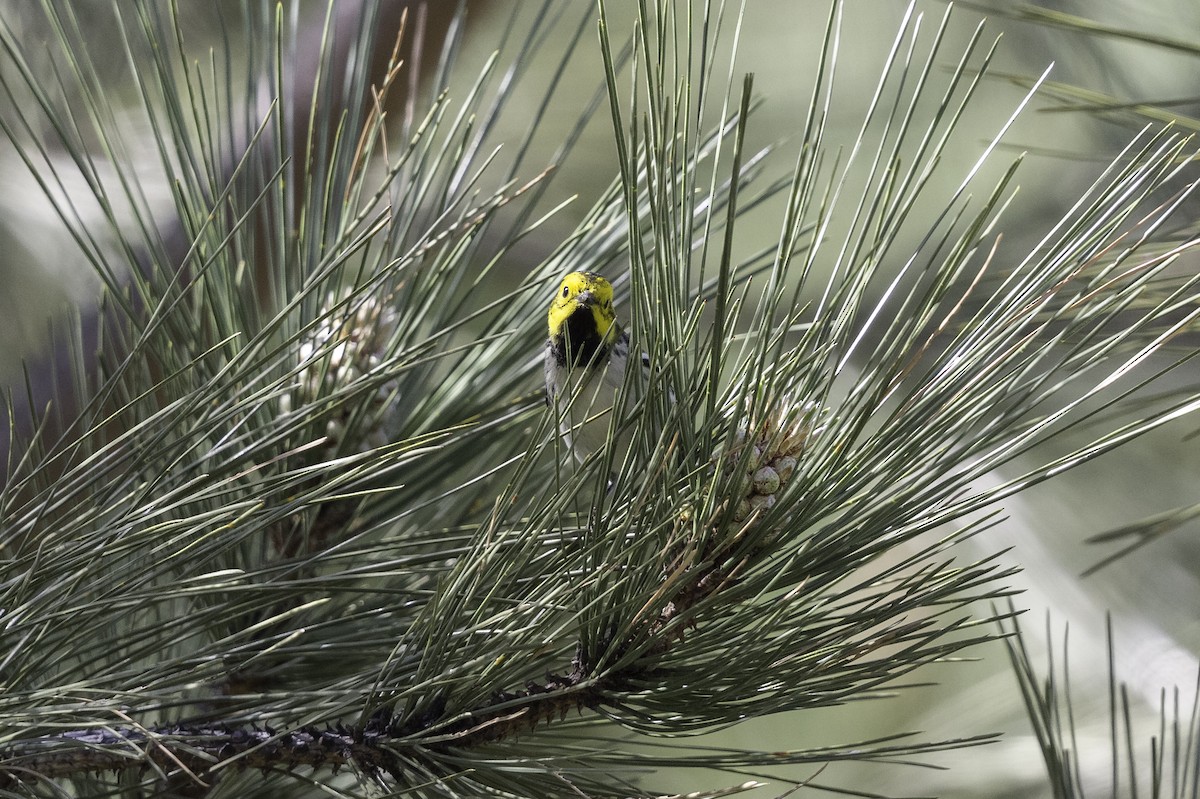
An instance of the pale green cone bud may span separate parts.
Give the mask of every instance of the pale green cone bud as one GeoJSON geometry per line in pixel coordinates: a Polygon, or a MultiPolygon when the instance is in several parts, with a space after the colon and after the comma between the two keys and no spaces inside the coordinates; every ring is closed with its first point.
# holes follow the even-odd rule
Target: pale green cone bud
{"type": "MultiPolygon", "coordinates": [[[[297,374],[299,385],[293,396],[282,397],[281,406],[284,412],[313,403],[377,369],[385,356],[388,341],[396,325],[395,309],[376,296],[355,297],[348,305],[338,305],[339,295],[330,292],[322,308],[321,321],[299,345],[297,355],[304,365],[297,374]]],[[[359,452],[388,443],[389,437],[386,427],[387,410],[395,384],[394,380],[381,386],[369,400],[370,406],[360,418],[374,420],[368,429],[348,430],[352,410],[349,406],[337,409],[327,417],[325,434],[331,454],[340,450],[346,435],[353,435],[356,440],[353,449],[359,452]]]]}
{"type": "Polygon", "coordinates": [[[734,447],[725,455],[731,462],[738,462],[744,455],[744,448],[749,445],[752,449],[745,466],[748,473],[740,488],[742,494],[734,513],[734,521],[743,522],[755,514],[761,514],[772,508],[795,475],[800,458],[813,437],[820,432],[823,413],[813,402],[798,406],[786,397],[757,424],[740,427],[736,433],[734,447]]]}

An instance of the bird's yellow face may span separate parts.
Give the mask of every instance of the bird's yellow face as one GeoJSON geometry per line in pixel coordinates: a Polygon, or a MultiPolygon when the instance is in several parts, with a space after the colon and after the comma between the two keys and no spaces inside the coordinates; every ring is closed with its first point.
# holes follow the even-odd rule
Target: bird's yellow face
{"type": "Polygon", "coordinates": [[[549,335],[551,339],[560,338],[567,332],[576,337],[576,331],[594,325],[594,331],[600,341],[607,341],[615,331],[615,311],[613,305],[613,290],[611,284],[600,275],[588,272],[573,272],[564,277],[550,306],[548,316],[549,335]]]}

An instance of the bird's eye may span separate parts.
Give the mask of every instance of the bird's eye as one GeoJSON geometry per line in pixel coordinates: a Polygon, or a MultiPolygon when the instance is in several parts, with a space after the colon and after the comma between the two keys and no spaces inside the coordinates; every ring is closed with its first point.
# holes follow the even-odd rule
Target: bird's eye
{"type": "Polygon", "coordinates": [[[562,292],[562,297],[564,298],[568,298],[570,293],[569,287],[565,286],[564,285],[562,292]]]}

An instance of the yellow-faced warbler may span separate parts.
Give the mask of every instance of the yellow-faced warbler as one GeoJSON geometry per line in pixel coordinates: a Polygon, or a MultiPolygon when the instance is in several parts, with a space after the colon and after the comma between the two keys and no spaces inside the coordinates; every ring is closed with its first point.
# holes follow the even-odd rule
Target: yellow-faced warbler
{"type": "Polygon", "coordinates": [[[612,287],[606,279],[596,273],[574,272],[564,276],[548,311],[548,338],[545,348],[545,377],[548,403],[559,416],[559,429],[569,447],[580,461],[606,444],[611,411],[618,388],[622,383],[629,353],[629,337],[616,320],[612,287]]]}

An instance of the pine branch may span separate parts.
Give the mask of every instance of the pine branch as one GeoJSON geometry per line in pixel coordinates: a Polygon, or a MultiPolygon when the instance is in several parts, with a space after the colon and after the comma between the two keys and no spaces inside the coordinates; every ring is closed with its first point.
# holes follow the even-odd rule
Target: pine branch
{"type": "MultiPolygon", "coordinates": [[[[567,672],[528,682],[522,690],[497,692],[488,703],[447,717],[444,697],[435,694],[422,703],[428,708],[420,718],[393,719],[385,708],[366,724],[340,723],[322,729],[310,725],[284,732],[257,726],[234,728],[184,722],[151,728],[111,728],[70,731],[0,749],[0,786],[11,786],[15,781],[53,779],[84,772],[183,768],[197,780],[230,767],[288,771],[300,766],[337,771],[350,766],[368,775],[389,774],[401,788],[407,783],[406,764],[432,752],[455,753],[510,738],[565,719],[569,711],[589,710],[601,713],[621,707],[613,700],[636,685],[669,684],[671,646],[689,629],[701,633],[694,609],[730,600],[741,573],[769,553],[772,540],[752,536],[768,500],[785,488],[816,424],[810,417],[785,430],[774,417],[758,437],[745,438],[730,457],[737,462],[752,447],[768,465],[755,468],[755,476],[740,510],[744,517],[738,534],[727,540],[714,536],[678,544],[665,568],[664,581],[654,595],[667,597],[666,604],[615,647],[620,667],[603,669],[591,661],[582,641],[567,672]]],[[[901,644],[922,633],[925,624],[918,622],[892,629],[863,645],[873,648],[901,644]]],[[[984,566],[973,579],[990,579],[990,569],[984,566]]]]}
{"type": "Polygon", "coordinates": [[[116,728],[69,732],[25,744],[7,757],[0,778],[0,787],[10,788],[17,780],[60,779],[71,774],[129,769],[142,772],[152,768],[163,771],[184,768],[198,780],[216,766],[285,771],[300,766],[331,769],[335,775],[341,768],[353,766],[367,773],[388,773],[400,780],[403,774],[392,751],[394,739],[405,734],[379,725],[356,728],[306,728],[281,734],[269,728],[255,729],[207,728],[180,724],[152,729],[116,728]]]}
{"type": "MultiPolygon", "coordinates": [[[[842,157],[828,151],[842,9],[832,9],[794,168],[769,178],[771,149],[749,152],[750,81],[712,78],[724,5],[640,5],[628,49],[603,4],[598,22],[619,175],[542,265],[492,273],[554,211],[538,204],[559,167],[523,163],[559,77],[594,20],[515,15],[499,35],[503,47],[463,84],[454,77],[459,38],[448,36],[428,95],[394,133],[383,110],[329,119],[327,97],[300,109],[288,104],[290,30],[279,13],[257,17],[247,96],[271,99],[260,114],[232,101],[228,73],[193,68],[174,13],[142,3],[126,19],[127,47],[151,66],[136,76],[163,169],[179,174],[173,199],[190,237],[184,282],[170,260],[113,285],[115,347],[96,354],[100,380],[76,384],[81,412],[60,434],[30,437],[0,491],[4,692],[0,697],[0,766],[15,791],[169,790],[134,773],[143,767],[236,794],[236,768],[344,767],[413,796],[630,796],[634,773],[669,759],[597,745],[606,731],[681,739],[751,718],[875,697],[905,675],[995,635],[969,612],[973,601],[1009,596],[1008,570],[993,557],[958,563],[953,544],[999,523],[997,502],[1200,408],[1195,392],[1174,395],[997,485],[979,478],[1123,404],[1179,365],[1156,359],[1199,312],[1200,276],[1154,291],[1191,240],[1160,249],[1155,239],[1197,185],[1183,171],[1194,144],[1169,132],[1143,132],[1032,250],[1007,254],[995,235],[1018,164],[986,186],[980,172],[1004,130],[926,214],[920,213],[994,50],[977,28],[944,74],[950,14],[931,27],[907,16],[842,157]],[[548,288],[565,270],[615,271],[619,307],[647,369],[627,369],[609,423],[609,445],[580,465],[569,459],[536,395],[548,288]],[[549,40],[565,42],[561,60],[510,165],[489,139],[533,56],[549,40]],[[785,206],[779,238],[737,255],[743,215],[777,197],[785,206]],[[228,180],[214,169],[247,119],[254,123],[228,180]],[[79,769],[121,770],[115,785],[100,786],[79,769]],[[322,145],[293,151],[297,129],[322,145]]],[[[92,155],[68,133],[83,127],[120,162],[103,91],[74,106],[43,99],[10,131],[32,168],[53,174],[54,158],[24,132],[43,122],[84,165],[92,155]]],[[[794,763],[894,760],[986,739],[971,735],[941,745],[910,742],[723,753],[709,761],[730,774],[794,763]]],[[[139,225],[108,227],[113,249],[64,201],[62,222],[98,271],[115,277],[154,225],[131,180],[91,183],[102,204],[123,189],[139,225]]],[[[600,102],[581,105],[569,143],[600,102]]],[[[57,46],[69,60],[77,41],[63,33],[57,46]]]]}

